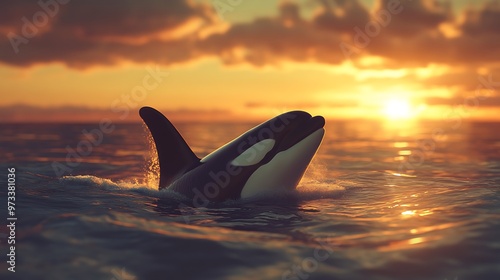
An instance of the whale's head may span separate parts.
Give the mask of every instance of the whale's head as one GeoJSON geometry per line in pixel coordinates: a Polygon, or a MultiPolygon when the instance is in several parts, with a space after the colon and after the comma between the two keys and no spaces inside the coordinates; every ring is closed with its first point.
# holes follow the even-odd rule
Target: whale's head
{"type": "Polygon", "coordinates": [[[213,163],[220,164],[225,162],[226,169],[233,173],[239,172],[238,176],[247,178],[242,187],[239,197],[244,198],[268,192],[274,192],[286,189],[287,190],[295,189],[320,145],[325,132],[324,128],[325,122],[324,118],[320,116],[313,117],[308,113],[301,111],[292,111],[280,115],[257,126],[203,158],[200,162],[209,164],[213,163]]]}

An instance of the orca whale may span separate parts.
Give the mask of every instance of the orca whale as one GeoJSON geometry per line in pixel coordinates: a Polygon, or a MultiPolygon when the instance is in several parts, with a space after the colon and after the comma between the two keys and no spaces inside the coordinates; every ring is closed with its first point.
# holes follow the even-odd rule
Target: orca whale
{"type": "Polygon", "coordinates": [[[272,192],[278,192],[295,189],[320,145],[325,132],[325,119],[321,116],[312,117],[309,113],[301,111],[293,111],[282,114],[255,127],[201,159],[197,157],[177,130],[167,118],[160,112],[150,107],[142,107],[139,112],[141,117],[147,126],[154,140],[156,146],[160,170],[159,190],[167,188],[180,193],[193,200],[194,207],[205,206],[212,202],[220,202],[230,199],[248,198],[272,192]]]}

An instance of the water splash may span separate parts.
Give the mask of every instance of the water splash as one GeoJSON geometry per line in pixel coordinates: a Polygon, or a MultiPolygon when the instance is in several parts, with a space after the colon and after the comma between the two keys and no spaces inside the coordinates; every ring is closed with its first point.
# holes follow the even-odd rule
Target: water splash
{"type": "Polygon", "coordinates": [[[145,124],[143,124],[143,127],[146,132],[149,151],[148,158],[146,161],[145,171],[144,182],[148,187],[152,188],[157,189],[159,185],[159,179],[160,169],[156,146],[153,138],[145,124]]]}
{"type": "Polygon", "coordinates": [[[320,181],[324,181],[328,178],[326,178],[326,174],[330,174],[326,164],[324,164],[321,160],[316,157],[314,157],[308,167],[303,177],[302,181],[308,181],[313,180],[320,181]]]}

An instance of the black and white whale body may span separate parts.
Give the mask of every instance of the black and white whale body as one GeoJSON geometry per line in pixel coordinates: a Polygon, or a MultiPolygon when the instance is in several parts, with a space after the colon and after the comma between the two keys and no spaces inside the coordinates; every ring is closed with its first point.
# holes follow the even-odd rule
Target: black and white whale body
{"type": "Polygon", "coordinates": [[[304,111],[292,111],[278,116],[259,125],[201,159],[196,156],[183,138],[169,120],[158,111],[149,107],[142,107],[139,113],[152,134],[157,150],[160,168],[159,189],[168,188],[193,199],[194,206],[205,206],[212,202],[219,202],[229,199],[247,198],[261,195],[265,193],[292,190],[297,186],[311,160],[315,154],[323,138],[325,121],[323,117],[319,116],[313,117],[304,111]]]}

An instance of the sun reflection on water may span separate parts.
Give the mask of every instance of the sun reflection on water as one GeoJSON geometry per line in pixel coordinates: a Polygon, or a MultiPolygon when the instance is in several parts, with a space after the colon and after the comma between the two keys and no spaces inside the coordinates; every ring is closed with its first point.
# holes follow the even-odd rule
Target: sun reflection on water
{"type": "Polygon", "coordinates": [[[415,215],[416,211],[412,210],[408,210],[401,213],[403,216],[411,216],[415,215]]]}

